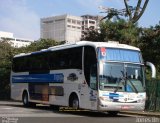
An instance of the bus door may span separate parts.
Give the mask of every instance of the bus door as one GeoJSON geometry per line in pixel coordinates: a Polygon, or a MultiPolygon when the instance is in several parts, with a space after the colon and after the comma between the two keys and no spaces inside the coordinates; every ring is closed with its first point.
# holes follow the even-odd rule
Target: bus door
{"type": "Polygon", "coordinates": [[[85,82],[82,85],[81,91],[81,95],[82,107],[87,108],[85,109],[89,109],[96,110],[97,108],[97,101],[98,103],[97,94],[97,62],[95,48],[94,48],[90,46],[85,46],[84,49],[83,66],[85,82]]]}
{"type": "Polygon", "coordinates": [[[85,80],[81,87],[81,92],[80,90],[81,94],[81,101],[80,99],[81,103],[81,107],[86,109],[97,110],[98,95],[97,91],[98,93],[97,88],[97,78],[95,70],[96,69],[95,67],[97,66],[93,65],[95,66],[92,66],[90,70],[89,81],[87,81],[85,80]]]}

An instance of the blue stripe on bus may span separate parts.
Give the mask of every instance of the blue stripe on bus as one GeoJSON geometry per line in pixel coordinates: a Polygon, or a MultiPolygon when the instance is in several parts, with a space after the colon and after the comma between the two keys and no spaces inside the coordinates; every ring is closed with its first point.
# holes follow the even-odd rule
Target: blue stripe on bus
{"type": "Polygon", "coordinates": [[[55,74],[36,74],[22,75],[13,75],[12,78],[12,83],[16,83],[31,82],[41,82],[56,83],[63,83],[64,79],[64,75],[62,73],[59,73],[55,74]]]}

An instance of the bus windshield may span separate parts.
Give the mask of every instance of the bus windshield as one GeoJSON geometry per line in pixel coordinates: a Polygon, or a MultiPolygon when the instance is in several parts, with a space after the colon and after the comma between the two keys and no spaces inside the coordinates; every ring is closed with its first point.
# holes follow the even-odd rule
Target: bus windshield
{"type": "Polygon", "coordinates": [[[126,92],[136,92],[136,93],[145,91],[144,89],[145,85],[144,80],[144,70],[140,53],[137,51],[128,50],[118,49],[102,49],[102,47],[99,51],[99,66],[100,64],[99,71],[99,78],[100,86],[99,86],[101,90],[105,90],[117,92],[117,91],[126,92]]]}
{"type": "Polygon", "coordinates": [[[143,92],[144,90],[144,81],[143,66],[141,65],[130,64],[118,63],[103,63],[103,73],[102,71],[99,77],[100,81],[100,89],[105,90],[115,91],[119,91],[136,92],[143,92]]]}

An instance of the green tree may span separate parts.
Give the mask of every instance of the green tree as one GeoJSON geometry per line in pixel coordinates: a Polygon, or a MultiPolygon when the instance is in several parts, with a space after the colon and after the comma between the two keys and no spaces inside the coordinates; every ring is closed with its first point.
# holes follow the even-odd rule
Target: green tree
{"type": "Polygon", "coordinates": [[[13,50],[13,49],[9,43],[5,40],[3,41],[1,41],[0,44],[0,99],[8,99],[10,96],[10,77],[11,63],[13,56],[12,52],[13,50]]]}
{"type": "Polygon", "coordinates": [[[100,27],[99,31],[94,30],[90,30],[84,34],[87,34],[85,35],[83,40],[98,41],[102,41],[102,42],[110,40],[119,41],[121,43],[129,44],[132,45],[136,45],[139,39],[139,31],[140,31],[137,24],[129,23],[126,21],[122,19],[114,21],[106,20],[106,21],[101,23],[100,26],[100,27]]]}
{"type": "Polygon", "coordinates": [[[49,39],[40,39],[36,41],[32,43],[30,43],[32,44],[27,47],[22,47],[20,50],[24,52],[24,53],[29,52],[38,51],[42,49],[46,49],[53,46],[64,44],[66,42],[56,42],[55,40],[49,39]]]}
{"type": "Polygon", "coordinates": [[[97,42],[103,42],[107,41],[106,37],[106,33],[105,30],[102,30],[106,28],[103,28],[103,29],[101,28],[99,32],[99,30],[89,29],[88,31],[84,32],[84,37],[80,39],[83,40],[97,42]]]}
{"type": "Polygon", "coordinates": [[[145,60],[145,61],[149,61],[155,64],[158,71],[159,73],[160,71],[160,53],[159,55],[160,51],[160,23],[158,24],[157,25],[153,27],[153,26],[149,28],[145,28],[141,30],[141,33],[139,42],[137,46],[142,50],[143,56],[145,60]]]}

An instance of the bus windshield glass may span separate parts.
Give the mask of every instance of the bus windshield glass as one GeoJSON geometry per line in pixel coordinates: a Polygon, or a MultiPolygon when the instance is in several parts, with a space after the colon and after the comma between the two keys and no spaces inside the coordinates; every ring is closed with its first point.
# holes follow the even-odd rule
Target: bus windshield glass
{"type": "Polygon", "coordinates": [[[145,87],[144,80],[144,69],[142,64],[142,60],[140,56],[140,53],[137,51],[114,49],[109,50],[107,49],[99,50],[99,65],[100,63],[99,72],[99,78],[100,86],[99,86],[101,90],[105,90],[117,92],[117,91],[124,92],[136,92],[136,93],[145,91],[144,88],[145,87]]]}

